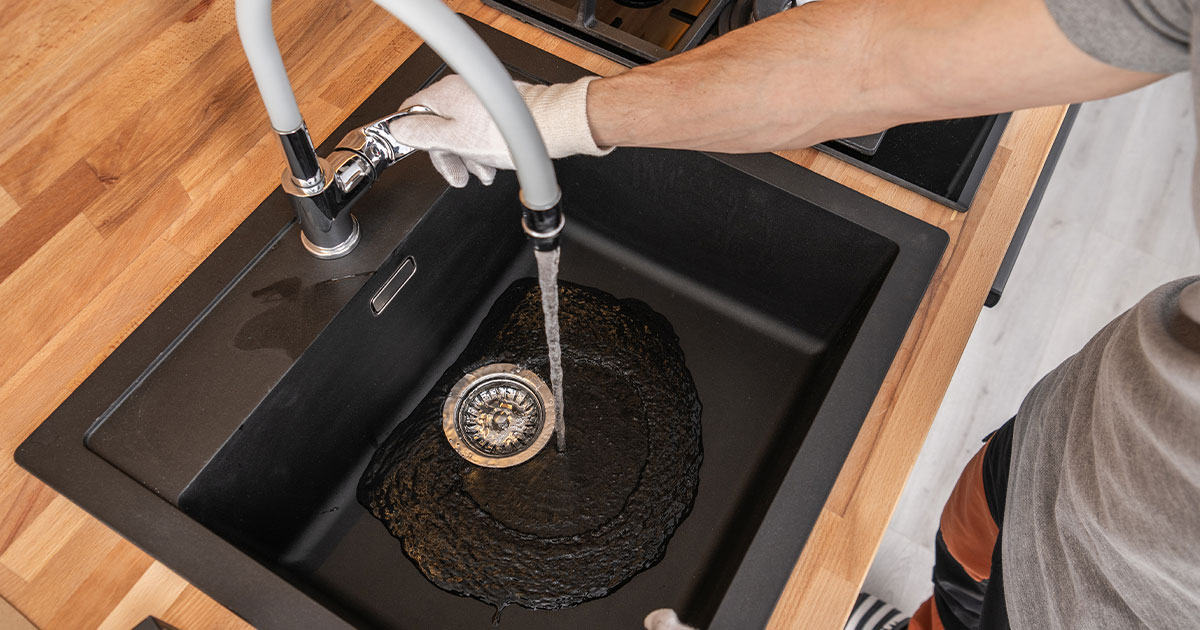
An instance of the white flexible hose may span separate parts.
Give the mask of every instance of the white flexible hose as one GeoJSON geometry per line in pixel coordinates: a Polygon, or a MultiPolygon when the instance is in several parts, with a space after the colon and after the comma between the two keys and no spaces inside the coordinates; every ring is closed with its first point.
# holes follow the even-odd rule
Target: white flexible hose
{"type": "MultiPolygon", "coordinates": [[[[550,158],[532,117],[500,61],[472,29],[457,15],[439,0],[374,0],[382,7],[418,34],[476,93],[496,123],[513,157],[525,205],[536,210],[552,208],[559,200],[560,192],[550,158]]],[[[236,0],[236,18],[240,38],[273,127],[278,132],[295,131],[303,121],[274,36],[271,15],[271,0],[236,0]]]]}

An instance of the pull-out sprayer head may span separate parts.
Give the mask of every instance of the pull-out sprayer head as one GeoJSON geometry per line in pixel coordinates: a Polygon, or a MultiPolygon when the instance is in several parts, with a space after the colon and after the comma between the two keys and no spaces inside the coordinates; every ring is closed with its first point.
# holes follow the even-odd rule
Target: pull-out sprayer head
{"type": "Polygon", "coordinates": [[[559,245],[559,236],[565,224],[565,216],[562,211],[561,199],[549,208],[541,210],[533,209],[527,206],[523,209],[522,224],[523,230],[533,242],[535,249],[542,251],[548,251],[556,249],[559,245]]]}

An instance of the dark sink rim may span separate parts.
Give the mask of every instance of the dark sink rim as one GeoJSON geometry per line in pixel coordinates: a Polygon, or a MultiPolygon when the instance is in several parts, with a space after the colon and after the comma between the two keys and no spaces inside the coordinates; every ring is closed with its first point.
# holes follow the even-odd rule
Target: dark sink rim
{"type": "MultiPolygon", "coordinates": [[[[87,429],[165,347],[162,331],[182,331],[226,285],[272,243],[295,236],[294,219],[264,201],[16,450],[15,459],[20,465],[256,627],[321,628],[353,627],[338,615],[86,448],[83,437],[87,429]]],[[[843,463],[876,396],[854,395],[879,390],[950,239],[945,232],[773,155],[709,156],[892,240],[900,248],[806,436],[716,612],[710,628],[758,627],[765,625],[842,467],[826,464],[831,455],[843,463]]],[[[467,18],[504,60],[548,81],[566,81],[583,75],[586,71],[467,18]]],[[[403,64],[406,71],[429,69],[431,76],[441,63],[425,46],[403,64]]]]}

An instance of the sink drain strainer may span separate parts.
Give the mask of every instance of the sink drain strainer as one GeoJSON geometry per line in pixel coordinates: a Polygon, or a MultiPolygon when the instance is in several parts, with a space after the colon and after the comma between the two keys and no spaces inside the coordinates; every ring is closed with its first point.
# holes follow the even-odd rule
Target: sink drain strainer
{"type": "Polygon", "coordinates": [[[514,364],[496,363],[479,368],[469,373],[457,382],[445,400],[442,414],[444,435],[457,453],[474,464],[487,467],[510,467],[524,462],[536,455],[549,441],[555,425],[555,407],[550,389],[537,375],[514,364]]]}

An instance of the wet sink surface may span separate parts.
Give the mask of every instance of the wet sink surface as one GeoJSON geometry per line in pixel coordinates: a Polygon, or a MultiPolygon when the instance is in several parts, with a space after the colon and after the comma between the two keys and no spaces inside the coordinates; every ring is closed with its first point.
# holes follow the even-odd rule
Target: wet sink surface
{"type": "MultiPolygon", "coordinates": [[[[441,591],[425,580],[392,536],[354,499],[355,486],[373,451],[453,363],[498,295],[515,280],[535,274],[532,252],[519,228],[515,178],[502,175],[493,186],[446,190],[422,155],[389,171],[356,209],[365,234],[360,250],[335,262],[315,261],[302,251],[284,199],[274,194],[23,446],[17,458],[30,469],[256,625],[270,627],[486,628],[494,611],[484,604],[441,591]],[[409,259],[417,271],[381,314],[369,303],[395,269],[409,259]]],[[[665,559],[607,597],[557,612],[506,609],[501,628],[636,628],[647,611],[673,606],[687,622],[718,628],[756,627],[766,620],[819,512],[945,247],[946,234],[773,156],[724,157],[653,150],[619,150],[605,158],[574,158],[558,162],[567,218],[560,278],[645,302],[673,324],[701,399],[704,458],[695,506],[669,543],[665,559]]],[[[422,49],[346,125],[375,118],[438,71],[437,59],[422,49]]],[[[550,81],[569,80],[581,71],[480,26],[501,57],[527,75],[550,81]]]]}

